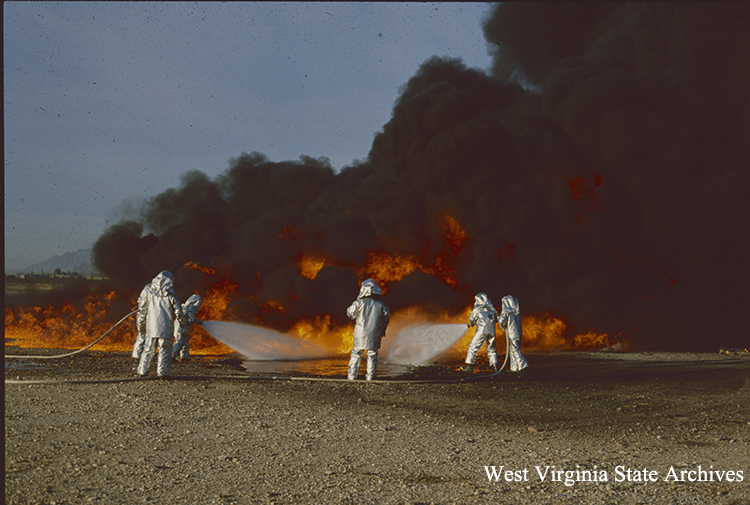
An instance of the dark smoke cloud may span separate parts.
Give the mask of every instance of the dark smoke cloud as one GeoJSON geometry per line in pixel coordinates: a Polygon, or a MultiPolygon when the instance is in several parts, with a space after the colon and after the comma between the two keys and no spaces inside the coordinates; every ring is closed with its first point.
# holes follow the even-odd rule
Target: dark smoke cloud
{"type": "Polygon", "coordinates": [[[748,344],[747,328],[741,324],[749,278],[748,200],[750,117],[750,9],[742,3],[716,4],[507,3],[496,6],[483,29],[493,49],[492,73],[466,68],[459,60],[432,58],[405,85],[390,120],[376,136],[368,160],[335,173],[324,158],[274,163],[256,152],[233,159],[227,172],[213,180],[198,172],[185,174],[179,187],[152,198],[137,221],[123,222],[106,231],[95,246],[95,265],[122,288],[136,292],[162,268],[177,272],[178,295],[201,288],[202,274],[182,268],[189,261],[215,268],[238,283],[242,295],[232,308],[236,315],[284,329],[298,320],[328,313],[336,323],[346,323],[344,309],[357,293],[358,273],[371,250],[416,257],[435,274],[418,271],[388,285],[388,304],[394,309],[416,304],[457,312],[470,304],[476,291],[485,291],[497,304],[504,294],[515,294],[524,311],[565,316],[574,331],[622,332],[640,348],[699,350],[748,344]],[[324,255],[329,261],[313,281],[300,275],[297,260],[308,255],[324,255]],[[459,249],[446,241],[445,214],[456,219],[468,236],[459,249]]]}

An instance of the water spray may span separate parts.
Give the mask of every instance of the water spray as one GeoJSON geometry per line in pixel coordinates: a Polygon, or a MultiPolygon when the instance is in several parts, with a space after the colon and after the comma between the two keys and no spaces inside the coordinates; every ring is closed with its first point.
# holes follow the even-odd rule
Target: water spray
{"type": "Polygon", "coordinates": [[[203,323],[203,328],[217,340],[238,352],[248,359],[262,361],[312,359],[330,357],[333,352],[312,343],[297,339],[280,332],[256,325],[218,321],[207,321],[203,323]]]}
{"type": "MultiPolygon", "coordinates": [[[[463,324],[424,324],[407,326],[399,330],[394,341],[389,344],[384,359],[389,362],[411,364],[425,364],[429,362],[436,356],[448,350],[462,338],[468,328],[463,324]]],[[[506,332],[506,349],[504,362],[492,376],[496,375],[504,369],[508,361],[509,339],[506,332]]]]}
{"type": "MultiPolygon", "coordinates": [[[[137,377],[114,379],[62,380],[49,379],[39,380],[18,380],[6,379],[5,384],[51,384],[74,383],[113,383],[152,380],[252,380],[301,381],[316,382],[347,382],[357,384],[382,383],[408,383],[412,384],[472,382],[491,378],[502,372],[508,361],[509,341],[506,333],[506,350],[503,365],[493,374],[468,376],[452,379],[396,380],[349,381],[345,378],[329,378],[298,376],[203,375],[195,376],[137,377]]],[[[427,325],[408,326],[399,331],[396,341],[390,347],[388,355],[393,355],[396,360],[410,355],[415,359],[427,362],[427,350],[417,344],[433,343],[430,352],[431,358],[453,346],[466,331],[463,324],[425,324],[427,325]],[[415,337],[420,342],[414,342],[415,337]]],[[[263,355],[265,359],[289,359],[289,354],[281,355],[289,350],[307,358],[326,356],[324,349],[309,343],[301,342],[286,335],[264,328],[247,325],[254,328],[254,336],[260,337],[262,350],[254,350],[256,358],[263,355]]],[[[19,359],[58,359],[72,356],[83,352],[99,342],[130,317],[139,311],[134,310],[122,318],[106,332],[90,344],[78,350],[65,354],[49,356],[6,355],[6,358],[19,359]]],[[[229,341],[239,346],[240,339],[235,331],[224,332],[220,340],[229,345],[229,341]]],[[[226,330],[231,323],[212,321],[207,325],[216,331],[222,328],[226,330]]]]}
{"type": "Polygon", "coordinates": [[[400,329],[392,340],[387,341],[384,353],[384,360],[393,363],[412,365],[422,365],[430,363],[435,357],[445,352],[458,342],[466,332],[466,326],[462,324],[421,324],[419,325],[409,325],[400,329]]]}

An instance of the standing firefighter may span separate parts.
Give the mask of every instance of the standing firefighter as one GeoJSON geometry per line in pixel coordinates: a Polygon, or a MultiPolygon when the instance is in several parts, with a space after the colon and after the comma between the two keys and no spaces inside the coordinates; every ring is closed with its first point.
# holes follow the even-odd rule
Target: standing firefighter
{"type": "Polygon", "coordinates": [[[194,294],[188,298],[186,302],[182,304],[183,320],[177,320],[175,326],[175,341],[173,351],[173,358],[178,358],[183,361],[188,358],[190,354],[189,342],[190,336],[190,327],[194,324],[198,324],[202,325],[203,321],[195,317],[203,302],[202,296],[194,294]]]}
{"type": "Polygon", "coordinates": [[[500,316],[499,323],[500,327],[504,330],[508,338],[508,349],[511,372],[518,372],[528,367],[528,362],[521,353],[520,348],[520,342],[522,335],[522,331],[519,302],[513,296],[507,295],[502,300],[502,312],[500,316]]]}
{"type": "Polygon", "coordinates": [[[390,319],[390,311],[381,299],[381,291],[373,279],[367,279],[362,283],[358,298],[347,308],[347,316],[351,319],[356,321],[353,337],[353,345],[348,370],[348,380],[355,380],[359,372],[362,355],[367,350],[367,363],[366,380],[373,380],[375,376],[379,348],[390,319]]]}
{"type": "Polygon", "coordinates": [[[472,372],[475,364],[477,355],[482,346],[486,343],[487,347],[487,352],[490,366],[496,371],[498,370],[498,360],[495,342],[496,336],[495,329],[495,325],[499,318],[499,314],[494,307],[485,293],[478,293],[475,297],[475,302],[474,307],[470,315],[468,327],[476,326],[475,334],[468,348],[465,365],[461,370],[465,372],[472,372]]]}
{"type": "Polygon", "coordinates": [[[140,376],[146,375],[153,361],[158,342],[159,352],[157,375],[161,377],[169,375],[169,368],[172,357],[172,343],[175,320],[183,320],[182,309],[173,290],[173,276],[170,272],[165,270],[154,278],[139,301],[138,331],[145,336],[145,343],[137,371],[140,376]]]}

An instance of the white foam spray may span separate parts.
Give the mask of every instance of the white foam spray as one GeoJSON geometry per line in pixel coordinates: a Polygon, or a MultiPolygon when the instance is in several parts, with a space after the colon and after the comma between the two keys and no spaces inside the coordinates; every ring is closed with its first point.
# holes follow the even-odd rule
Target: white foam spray
{"type": "Polygon", "coordinates": [[[385,361],[398,364],[423,365],[431,363],[435,358],[449,349],[459,341],[467,331],[466,324],[425,324],[406,326],[400,329],[394,338],[389,344],[383,358],[385,361]]]}
{"type": "Polygon", "coordinates": [[[333,356],[332,352],[322,347],[267,328],[249,324],[218,321],[207,321],[203,323],[203,328],[219,341],[235,350],[249,360],[293,360],[316,359],[333,356]]]}

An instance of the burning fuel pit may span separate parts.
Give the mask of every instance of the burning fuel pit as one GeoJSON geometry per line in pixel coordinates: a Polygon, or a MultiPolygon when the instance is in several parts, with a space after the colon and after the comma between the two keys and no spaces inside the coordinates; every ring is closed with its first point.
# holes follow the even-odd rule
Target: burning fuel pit
{"type": "MultiPolygon", "coordinates": [[[[237,307],[248,302],[238,294],[238,286],[216,270],[189,263],[179,272],[198,274],[204,303],[198,315],[204,322],[204,326],[194,325],[191,331],[191,353],[197,357],[222,357],[247,363],[236,369],[248,373],[293,375],[297,374],[330,377],[345,375],[345,360],[351,349],[353,323],[337,324],[335,317],[325,314],[297,321],[282,332],[257,324],[229,322],[238,318],[237,307]]],[[[118,321],[118,317],[133,310],[136,295],[100,288],[71,301],[59,296],[62,301],[44,306],[5,306],[6,355],[16,354],[16,349],[47,349],[42,354],[71,355],[85,348],[104,357],[112,353],[130,353],[136,336],[135,319],[132,312],[118,321]]],[[[457,313],[439,312],[416,306],[395,310],[383,342],[378,374],[382,378],[408,380],[416,375],[432,377],[438,380],[461,377],[456,368],[463,362],[473,331],[466,328],[471,306],[457,313]]],[[[608,345],[627,343],[592,331],[582,335],[571,334],[563,318],[548,314],[530,314],[523,317],[524,336],[522,347],[525,352],[598,349],[608,345]]],[[[285,314],[289,311],[279,304],[268,304],[264,309],[272,321],[276,314],[285,314]]],[[[498,332],[498,351],[503,355],[505,348],[503,334],[498,332]]],[[[128,378],[132,371],[128,367],[123,376],[128,378]]]]}

